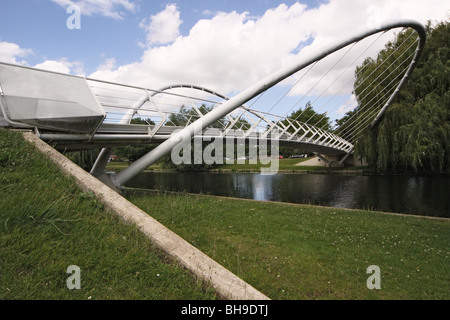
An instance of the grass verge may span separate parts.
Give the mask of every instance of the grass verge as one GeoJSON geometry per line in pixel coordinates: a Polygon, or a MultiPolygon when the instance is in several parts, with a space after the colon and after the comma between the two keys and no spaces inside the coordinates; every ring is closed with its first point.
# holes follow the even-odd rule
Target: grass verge
{"type": "Polygon", "coordinates": [[[188,241],[259,290],[273,299],[450,299],[450,274],[449,267],[450,221],[387,214],[375,212],[272,203],[214,197],[201,195],[197,196],[182,194],[129,194],[130,200],[188,241]],[[381,290],[369,290],[366,284],[369,277],[367,270],[370,265],[379,265],[381,272],[381,290]]]}
{"type": "Polygon", "coordinates": [[[102,203],[98,202],[92,194],[83,193],[75,184],[74,180],[61,174],[59,170],[30,144],[23,139],[20,133],[0,129],[0,299],[18,300],[65,299],[71,300],[82,299],[142,299],[165,300],[187,299],[191,300],[216,299],[215,293],[203,283],[194,279],[187,271],[173,262],[167,260],[134,226],[126,225],[112,214],[105,212],[102,203]],[[67,267],[75,265],[81,269],[81,289],[69,290],[66,282],[71,275],[67,273],[67,267]]]}
{"type": "MultiPolygon", "coordinates": [[[[134,195],[130,199],[172,230],[249,283],[273,299],[448,299],[450,295],[450,273],[448,266],[450,235],[450,221],[391,215],[374,212],[271,203],[203,196],[156,194],[134,195]],[[371,264],[381,268],[381,290],[369,290],[365,284],[369,276],[366,271],[371,264]]],[[[105,213],[102,205],[90,194],[84,193],[76,187],[73,179],[64,176],[17,133],[0,129],[0,299],[215,299],[213,291],[201,283],[194,280],[187,271],[164,258],[135,227],[126,225],[110,214],[105,213]],[[69,290],[65,284],[69,276],[66,271],[71,264],[81,268],[81,290],[69,290]]]]}
{"type": "MultiPolygon", "coordinates": [[[[284,172],[293,172],[291,173],[300,172],[328,172],[326,173],[335,172],[354,172],[368,169],[365,167],[356,167],[334,168],[329,168],[321,166],[302,166],[298,164],[309,159],[294,158],[292,159],[279,159],[279,163],[278,170],[284,172]]],[[[259,161],[255,164],[251,164],[247,159],[245,164],[222,164],[213,169],[207,171],[216,172],[220,171],[225,172],[229,171],[236,172],[260,172],[262,168],[269,168],[271,164],[264,165],[259,161]]],[[[109,162],[106,167],[108,170],[117,171],[121,170],[129,166],[130,162],[109,162]]],[[[165,170],[159,162],[148,167],[146,170],[165,170]]]]}

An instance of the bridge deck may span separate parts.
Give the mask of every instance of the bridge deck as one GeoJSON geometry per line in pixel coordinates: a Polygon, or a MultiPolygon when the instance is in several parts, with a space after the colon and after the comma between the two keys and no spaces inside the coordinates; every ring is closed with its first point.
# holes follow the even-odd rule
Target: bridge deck
{"type": "MultiPolygon", "coordinates": [[[[40,133],[40,138],[45,141],[53,145],[59,150],[67,150],[71,151],[130,145],[139,145],[151,143],[161,143],[169,138],[174,131],[183,129],[183,127],[175,127],[165,126],[158,129],[154,135],[150,134],[155,127],[154,125],[124,124],[102,124],[95,135],[62,133],[44,131],[40,133]]],[[[334,146],[329,146],[325,143],[321,145],[314,140],[308,141],[308,138],[304,138],[295,140],[288,140],[289,136],[286,133],[276,137],[269,134],[266,139],[269,141],[278,140],[279,145],[294,148],[303,149],[324,154],[335,155],[345,154],[346,152],[335,148],[334,146]]],[[[213,131],[209,130],[207,135],[202,135],[203,139],[222,137],[223,132],[219,130],[213,131]]],[[[226,137],[243,138],[248,143],[249,137],[242,137],[242,131],[231,131],[227,133],[226,137]]],[[[253,133],[250,138],[260,138],[262,134],[253,133]]]]}
{"type": "MultiPolygon", "coordinates": [[[[8,64],[0,63],[0,111],[0,126],[10,126],[18,128],[29,128],[37,132],[41,139],[52,144],[59,150],[78,150],[150,143],[161,143],[168,140],[175,131],[183,129],[201,119],[205,119],[217,109],[203,114],[197,105],[193,105],[194,114],[186,114],[160,108],[155,102],[158,96],[174,99],[185,99],[175,103],[180,104],[200,98],[200,103],[205,103],[205,98],[178,95],[155,90],[152,95],[146,88],[131,88],[126,85],[98,82],[80,77],[8,64]],[[153,115],[155,125],[145,125],[129,124],[134,114],[145,109],[153,115]],[[173,123],[171,117],[185,119],[184,127],[179,127],[180,123],[173,123]],[[108,89],[118,96],[105,93],[108,89]]],[[[332,133],[310,124],[237,105],[233,110],[239,110],[240,117],[225,116],[221,115],[216,120],[222,128],[214,133],[204,129],[202,138],[223,137],[240,137],[247,140],[251,138],[272,140],[284,146],[333,155],[344,154],[352,151],[354,145],[332,133]],[[240,130],[233,130],[238,127],[246,129],[240,130]]],[[[225,101],[220,108],[231,101],[227,98],[203,88],[193,88],[203,92],[207,91],[225,101]]],[[[206,123],[203,128],[209,128],[206,123]]]]}

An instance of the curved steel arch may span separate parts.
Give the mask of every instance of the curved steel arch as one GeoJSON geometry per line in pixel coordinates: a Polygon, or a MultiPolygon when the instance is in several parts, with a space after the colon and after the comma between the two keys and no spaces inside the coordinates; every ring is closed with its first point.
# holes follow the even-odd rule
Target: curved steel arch
{"type": "MultiPolygon", "coordinates": [[[[290,126],[291,127],[298,132],[301,128],[303,132],[310,131],[314,132],[314,136],[318,135],[317,141],[320,145],[328,141],[333,141],[334,145],[330,142],[331,148],[336,147],[336,149],[340,150],[346,153],[352,152],[354,147],[353,144],[341,138],[333,133],[328,133],[324,130],[313,125],[290,118],[284,118],[288,119],[289,125],[282,127],[279,123],[284,117],[279,116],[265,112],[250,109],[244,105],[239,108],[243,108],[246,112],[267,123],[270,127],[270,129],[277,129],[284,134],[290,126]],[[278,118],[278,121],[272,121],[266,118],[269,116],[278,118]],[[298,126],[294,126],[295,123],[298,126]]],[[[174,85],[167,86],[150,95],[152,97],[167,90],[179,88],[185,88],[203,91],[216,96],[225,100],[229,100],[230,98],[217,92],[201,86],[182,84],[176,84],[174,85]]],[[[296,132],[287,138],[282,140],[285,142],[299,142],[294,139],[296,132]]],[[[230,130],[233,123],[225,129],[225,134],[230,130]]],[[[269,130],[263,136],[263,138],[267,137],[269,130]]],[[[308,142],[313,139],[311,137],[308,142]]],[[[281,137],[279,137],[280,141],[281,137]]]]}
{"type": "MultiPolygon", "coordinates": [[[[396,88],[371,124],[372,128],[376,124],[397,95],[400,90],[406,82],[410,75],[414,69],[426,42],[426,30],[422,24],[413,20],[404,20],[390,23],[376,29],[369,31],[363,33],[337,45],[333,46],[322,53],[317,55],[313,58],[304,62],[275,73],[259,82],[255,85],[242,92],[252,91],[250,89],[267,80],[266,84],[262,84],[260,89],[254,90],[255,92],[252,96],[245,101],[246,102],[273,86],[311,64],[318,61],[335,52],[351,44],[359,41],[365,38],[378,33],[401,27],[414,29],[417,33],[419,37],[419,42],[416,48],[414,56],[408,68],[396,88]]],[[[206,92],[228,101],[231,98],[204,87],[195,85],[179,84],[167,86],[153,93],[151,96],[154,96],[164,91],[176,88],[188,88],[206,92]]],[[[246,108],[243,104],[240,106],[244,108],[251,113],[252,110],[246,108]]]]}
{"type": "Polygon", "coordinates": [[[330,46],[317,54],[311,54],[306,57],[302,57],[295,63],[279,70],[259,81],[234,97],[228,100],[193,123],[182,130],[171,139],[166,141],[138,160],[129,167],[123,170],[111,177],[114,184],[119,187],[123,185],[150,165],[155,162],[168,153],[179,143],[182,137],[193,137],[195,133],[201,131],[219,119],[273,86],[306,67],[345,47],[375,34],[397,28],[411,28],[415,30],[419,37],[419,41],[413,59],[403,77],[397,87],[384,106],[373,121],[372,126],[376,124],[404,84],[413,70],[422,51],[425,45],[426,37],[426,30],[422,24],[413,20],[401,20],[385,24],[376,29],[363,32],[352,37],[345,41],[330,46]]]}
{"type": "Polygon", "coordinates": [[[171,85],[158,89],[160,90],[153,90],[152,94],[148,94],[148,93],[141,97],[141,99],[136,102],[133,106],[130,113],[123,116],[125,117],[123,120],[129,123],[136,114],[141,107],[153,97],[164,92],[165,91],[178,88],[187,88],[202,91],[216,96],[225,100],[229,100],[229,97],[218,93],[214,91],[201,86],[184,84],[175,84],[171,85]]]}
{"type": "Polygon", "coordinates": [[[226,96],[209,89],[201,86],[196,85],[180,84],[173,84],[175,85],[170,85],[162,88],[155,92],[151,94],[152,97],[158,94],[171,89],[181,88],[185,88],[197,90],[205,92],[216,96],[225,100],[229,100],[229,97],[226,96]]]}
{"type": "MultiPolygon", "coordinates": [[[[208,93],[218,97],[227,101],[231,99],[229,97],[217,92],[202,86],[195,85],[181,84],[173,84],[175,85],[170,85],[162,88],[157,91],[156,91],[150,95],[151,97],[156,96],[156,95],[168,90],[180,88],[184,88],[196,90],[208,93]]],[[[254,115],[259,117],[259,115],[253,111],[254,110],[248,108],[244,105],[242,105],[238,107],[240,107],[244,109],[248,112],[254,114],[254,115]]]]}
{"type": "MultiPolygon", "coordinates": [[[[154,96],[158,94],[171,89],[182,88],[192,89],[202,91],[216,96],[225,100],[230,100],[230,98],[229,97],[215,91],[209,89],[205,87],[196,85],[180,84],[173,84],[175,85],[170,85],[160,89],[149,96],[154,96]]],[[[255,115],[257,115],[252,109],[248,108],[244,105],[239,106],[243,108],[246,110],[251,113],[255,115]]]]}

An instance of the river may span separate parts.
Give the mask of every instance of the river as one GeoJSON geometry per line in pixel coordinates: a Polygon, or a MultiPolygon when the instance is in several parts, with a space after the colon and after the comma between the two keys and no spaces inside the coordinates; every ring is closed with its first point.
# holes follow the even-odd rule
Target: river
{"type": "Polygon", "coordinates": [[[128,187],[197,193],[270,201],[312,204],[339,208],[364,209],[429,216],[450,217],[450,176],[372,175],[316,174],[312,173],[304,174],[287,174],[265,175],[253,173],[154,172],[143,172],[127,184],[128,187]]]}

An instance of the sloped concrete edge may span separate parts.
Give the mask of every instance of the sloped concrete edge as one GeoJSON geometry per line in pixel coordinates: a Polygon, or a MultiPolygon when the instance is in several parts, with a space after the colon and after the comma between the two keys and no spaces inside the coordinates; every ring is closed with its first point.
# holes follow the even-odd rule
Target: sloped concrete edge
{"type": "Polygon", "coordinates": [[[25,139],[35,145],[39,151],[45,155],[59,167],[64,174],[74,177],[78,185],[86,192],[92,192],[106,207],[124,220],[137,226],[139,230],[143,233],[161,250],[170,257],[177,261],[196,276],[212,285],[218,294],[226,299],[235,300],[269,300],[269,298],[206,255],[160,223],[116,192],[111,189],[40,139],[32,133],[28,132],[22,134],[25,139]]]}

